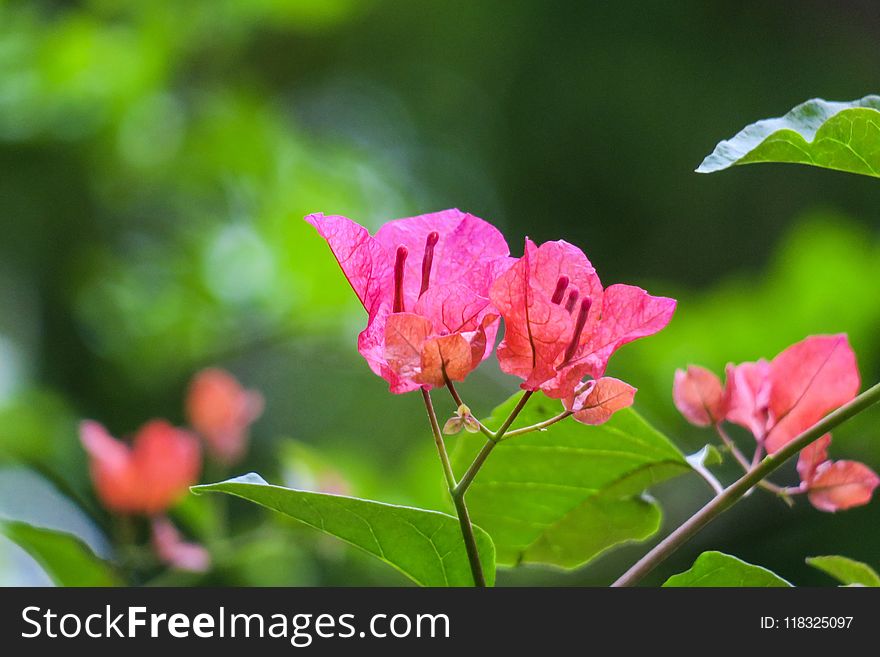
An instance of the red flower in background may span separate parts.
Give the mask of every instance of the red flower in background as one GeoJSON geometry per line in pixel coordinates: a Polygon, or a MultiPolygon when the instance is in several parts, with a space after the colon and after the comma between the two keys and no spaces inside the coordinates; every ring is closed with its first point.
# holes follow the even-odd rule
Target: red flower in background
{"type": "Polygon", "coordinates": [[[358,349],[373,371],[388,381],[392,393],[403,393],[422,387],[442,387],[445,381],[444,375],[455,381],[461,381],[491,353],[498,326],[497,313],[489,301],[489,286],[511,263],[508,246],[500,232],[483,220],[455,209],[392,221],[382,226],[374,237],[363,227],[345,217],[314,214],[305,217],[327,241],[345,275],[369,315],[367,325],[358,337],[358,349]]]}
{"type": "MultiPolygon", "coordinates": [[[[675,299],[651,296],[641,288],[619,284],[603,288],[594,268],[581,250],[565,241],[548,242],[538,247],[527,238],[523,256],[491,286],[490,298],[505,320],[505,336],[498,348],[498,357],[502,371],[524,379],[523,388],[527,390],[541,390],[550,397],[562,399],[569,410],[579,410],[593,390],[582,383],[586,376],[601,382],[611,355],[626,343],[656,333],[669,323],[676,305],[675,299]]],[[[620,401],[631,400],[635,390],[621,382],[596,386],[597,391],[615,389],[620,401]]]]}
{"type": "Polygon", "coordinates": [[[136,434],[130,446],[112,437],[100,423],[87,420],[80,424],[81,441],[90,458],[91,476],[99,498],[108,509],[117,513],[155,515],[169,509],[197,480],[202,465],[198,439],[188,432],[177,428],[162,420],[154,420],[144,425],[136,434]]]}
{"type": "MultiPolygon", "coordinates": [[[[771,361],[762,360],[726,366],[727,381],[722,391],[720,379],[705,369],[693,366],[676,372],[673,394],[675,404],[687,420],[699,427],[726,421],[742,426],[751,432],[760,448],[773,455],[796,437],[814,425],[827,414],[853,399],[861,386],[855,355],[845,334],[811,336],[785,349],[771,361]]],[[[802,489],[816,508],[826,511],[842,510],[867,503],[880,480],[867,465],[851,461],[831,461],[826,454],[832,437],[827,434],[801,451],[797,467],[802,489]]]]}
{"type": "Polygon", "coordinates": [[[198,373],[191,382],[186,400],[187,415],[192,428],[204,438],[211,454],[224,464],[231,464],[240,460],[247,448],[249,427],[262,413],[265,401],[259,392],[244,389],[230,373],[218,368],[209,368],[198,373]]]}

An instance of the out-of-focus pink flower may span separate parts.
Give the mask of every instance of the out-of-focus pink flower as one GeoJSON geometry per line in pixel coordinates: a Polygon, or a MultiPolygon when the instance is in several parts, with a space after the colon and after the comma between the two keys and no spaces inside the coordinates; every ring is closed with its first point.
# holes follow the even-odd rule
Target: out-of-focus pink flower
{"type": "Polygon", "coordinates": [[[880,483],[880,477],[866,465],[853,461],[833,461],[828,458],[828,448],[831,442],[831,435],[827,434],[800,452],[797,469],[801,479],[801,489],[806,492],[811,503],[819,510],[833,512],[867,504],[871,499],[874,491],[880,483]]]}
{"type": "Polygon", "coordinates": [[[773,454],[792,439],[817,422],[827,414],[853,399],[858,393],[860,386],[860,377],[855,355],[845,334],[821,336],[812,336],[784,350],[772,361],[770,369],[770,399],[769,410],[772,426],[768,431],[765,442],[767,452],[773,454]]]}
{"type": "Polygon", "coordinates": [[[755,362],[748,362],[738,365],[729,364],[726,369],[726,379],[725,396],[727,400],[725,420],[744,427],[751,432],[760,443],[769,429],[770,421],[769,411],[770,399],[770,365],[766,360],[762,359],[755,362]]]}
{"type": "MultiPolygon", "coordinates": [[[[724,420],[743,426],[769,454],[775,453],[826,415],[853,399],[858,392],[860,381],[855,355],[845,334],[811,336],[787,348],[769,362],[762,360],[727,366],[727,379],[723,394],[719,394],[719,384],[712,374],[701,369],[695,377],[690,367],[686,374],[679,370],[676,374],[674,393],[676,404],[684,416],[694,424],[716,424],[724,420]],[[700,409],[703,398],[711,400],[700,409]]],[[[815,507],[824,511],[836,511],[867,504],[880,480],[868,466],[854,461],[832,461],[827,457],[832,435],[826,434],[801,451],[797,466],[801,482],[800,489],[815,507]]]]}
{"type": "Polygon", "coordinates": [[[161,561],[175,569],[196,572],[204,572],[209,569],[211,562],[210,554],[205,547],[199,544],[185,541],[174,525],[164,515],[153,518],[152,525],[152,543],[154,551],[161,561]]]}
{"type": "Polygon", "coordinates": [[[452,380],[461,381],[491,353],[497,329],[497,313],[488,299],[489,286],[511,263],[508,246],[499,230],[475,216],[452,209],[386,223],[373,236],[363,227],[345,217],[317,213],[305,217],[328,243],[346,277],[368,314],[367,326],[358,337],[358,349],[373,371],[388,381],[392,392],[399,393],[445,385],[444,374],[452,380]]]}
{"type": "Polygon", "coordinates": [[[861,386],[855,355],[844,334],[811,336],[787,348],[769,363],[761,361],[728,367],[726,392],[729,402],[726,419],[750,430],[758,442],[764,445],[768,453],[773,454],[798,435],[813,425],[828,413],[854,398],[861,386]]]}
{"type": "Polygon", "coordinates": [[[144,425],[136,434],[131,446],[113,438],[101,424],[87,420],[80,424],[81,441],[90,458],[91,476],[99,498],[109,510],[120,513],[153,515],[163,512],[177,501],[197,480],[201,465],[201,456],[198,441],[193,435],[162,420],[154,420],[144,425]]]}
{"type": "Polygon", "coordinates": [[[264,405],[263,396],[258,392],[244,389],[230,373],[218,368],[208,368],[196,374],[190,385],[186,400],[186,408],[189,422],[193,429],[204,438],[212,455],[224,464],[231,464],[240,460],[247,448],[249,426],[261,415],[264,405]]]}
{"type": "Polygon", "coordinates": [[[527,238],[523,256],[491,286],[490,298],[505,320],[505,337],[497,349],[501,370],[525,380],[521,387],[527,390],[541,390],[550,397],[567,400],[566,405],[570,410],[578,410],[572,403],[582,397],[582,384],[585,376],[597,380],[603,377],[610,357],[621,345],[658,332],[669,323],[676,305],[675,299],[651,296],[641,288],[618,284],[604,289],[590,262],[580,249],[564,241],[550,242],[537,246],[527,238]]]}
{"type": "Polygon", "coordinates": [[[708,426],[722,422],[727,412],[728,401],[719,377],[705,368],[699,366],[689,365],[686,370],[676,369],[673,390],[673,397],[675,405],[685,418],[691,423],[698,426],[708,426]]]}

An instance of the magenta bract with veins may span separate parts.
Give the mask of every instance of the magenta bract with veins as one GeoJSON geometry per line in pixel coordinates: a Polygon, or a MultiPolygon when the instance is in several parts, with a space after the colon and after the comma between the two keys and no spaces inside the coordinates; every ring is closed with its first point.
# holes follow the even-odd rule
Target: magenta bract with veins
{"type": "Polygon", "coordinates": [[[491,353],[498,327],[498,314],[489,299],[489,287],[512,263],[507,244],[499,231],[485,221],[456,209],[387,222],[372,236],[367,229],[343,216],[314,214],[305,217],[328,243],[350,284],[368,313],[367,326],[358,337],[358,349],[373,371],[388,381],[392,393],[403,393],[422,387],[438,387],[444,384],[444,375],[455,381],[461,381],[491,353]]]}
{"type": "Polygon", "coordinates": [[[522,387],[528,390],[541,390],[550,397],[562,399],[570,410],[577,410],[578,400],[583,400],[585,376],[599,381],[604,375],[609,358],[621,346],[631,341],[656,333],[668,324],[675,310],[676,300],[651,296],[641,288],[617,284],[604,289],[594,268],[580,249],[564,241],[549,242],[538,246],[527,238],[523,257],[492,285],[490,298],[505,320],[505,337],[497,349],[501,370],[524,379],[522,387]]]}

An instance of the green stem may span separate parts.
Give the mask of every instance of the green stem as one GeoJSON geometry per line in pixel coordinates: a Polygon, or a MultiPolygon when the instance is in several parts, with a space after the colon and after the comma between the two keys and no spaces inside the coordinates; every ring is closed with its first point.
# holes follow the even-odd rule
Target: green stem
{"type": "Polygon", "coordinates": [[[487,458],[497,444],[497,441],[493,439],[488,439],[481,450],[472,462],[453,492],[456,495],[463,497],[465,493],[487,458]]]}
{"type": "Polygon", "coordinates": [[[420,388],[422,394],[438,453],[443,469],[448,489],[451,493],[456,487],[456,483],[454,475],[445,446],[435,411],[428,390],[424,388],[420,388]]]}
{"type": "Polygon", "coordinates": [[[657,545],[611,585],[615,587],[631,586],[637,583],[710,522],[741,499],[746,493],[798,452],[841,424],[880,401],[880,384],[876,384],[851,401],[828,415],[822,420],[792,440],[776,453],[765,458],[743,476],[710,501],[657,545]]]}
{"type": "Polygon", "coordinates": [[[469,515],[463,496],[456,494],[456,483],[437,418],[431,399],[430,393],[423,387],[421,390],[438,453],[443,469],[448,489],[456,510],[475,586],[480,587],[485,587],[486,583],[472,526],[469,515]]]}
{"type": "Polygon", "coordinates": [[[534,393],[534,391],[526,391],[499,429],[495,433],[490,432],[490,436],[463,476],[461,480],[455,488],[454,494],[463,497],[469,487],[487,458],[497,443],[505,437],[507,431],[525,406],[529,399],[534,393]]]}
{"type": "Polygon", "coordinates": [[[746,473],[751,467],[749,462],[720,424],[714,425],[718,434],[725,446],[730,452],[741,466],[746,473]]]}
{"type": "MultiPolygon", "coordinates": [[[[750,471],[754,466],[748,461],[742,451],[740,451],[734,442],[719,423],[715,425],[716,430],[725,446],[746,473],[750,471]]],[[[781,497],[789,506],[791,501],[788,495],[788,490],[773,483],[768,481],[760,481],[757,486],[781,497]]]]}
{"type": "Polygon", "coordinates": [[[506,432],[503,439],[508,439],[520,435],[536,431],[541,431],[558,422],[570,417],[574,412],[567,410],[558,415],[539,423],[525,427],[506,432]]]}

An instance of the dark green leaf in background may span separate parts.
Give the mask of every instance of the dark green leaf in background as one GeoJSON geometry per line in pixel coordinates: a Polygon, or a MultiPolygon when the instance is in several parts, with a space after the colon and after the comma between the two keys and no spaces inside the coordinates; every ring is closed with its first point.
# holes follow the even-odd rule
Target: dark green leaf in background
{"type": "MultiPolygon", "coordinates": [[[[257,475],[250,474],[223,482],[193,487],[193,492],[224,492],[283,513],[323,532],[337,537],[379,558],[422,586],[471,586],[473,580],[457,518],[440,512],[342,496],[296,490],[268,484],[257,475]]],[[[494,584],[495,556],[491,538],[479,528],[475,527],[476,539],[487,583],[494,584]]]]}
{"type": "Polygon", "coordinates": [[[84,587],[115,586],[120,584],[119,580],[110,565],[97,557],[86,544],[71,534],[50,529],[42,528],[15,521],[1,521],[0,532],[23,549],[36,560],[57,586],[84,587]]]}
{"type": "MultiPolygon", "coordinates": [[[[649,537],[658,530],[661,518],[660,506],[642,494],[650,486],[691,470],[678,448],[631,409],[623,409],[601,426],[586,426],[568,418],[543,431],[516,436],[502,442],[494,449],[466,495],[473,521],[485,529],[494,539],[499,564],[512,565],[522,562],[551,564],[568,568],[577,567],[617,544],[649,537]]],[[[561,412],[559,402],[536,394],[514,424],[514,429],[543,421],[561,412]]],[[[461,436],[452,457],[459,477],[482,445],[481,436],[461,436]]],[[[518,393],[499,406],[485,422],[490,427],[499,427],[519,399],[518,393]]]]}

